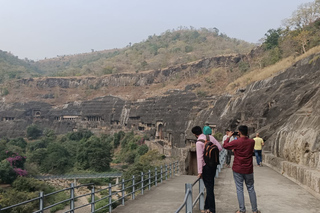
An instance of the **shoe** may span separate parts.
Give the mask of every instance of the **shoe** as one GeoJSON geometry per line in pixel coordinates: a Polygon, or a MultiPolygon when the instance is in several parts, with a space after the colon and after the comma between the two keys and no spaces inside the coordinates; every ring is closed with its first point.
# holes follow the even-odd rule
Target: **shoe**
{"type": "Polygon", "coordinates": [[[252,212],[255,213],[261,213],[261,211],[257,210],[259,211],[252,212]]]}
{"type": "MultiPolygon", "coordinates": [[[[245,213],[247,212],[243,212],[239,210],[236,210],[235,213],[245,213]]],[[[260,211],[260,213],[261,213],[261,212],[260,211]]]]}

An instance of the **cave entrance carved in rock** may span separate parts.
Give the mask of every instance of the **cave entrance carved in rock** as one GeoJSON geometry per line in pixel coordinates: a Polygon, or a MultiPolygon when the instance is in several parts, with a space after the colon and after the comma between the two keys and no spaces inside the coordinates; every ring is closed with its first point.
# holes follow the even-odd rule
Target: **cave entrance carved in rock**
{"type": "Polygon", "coordinates": [[[195,150],[190,150],[188,154],[187,167],[187,175],[198,175],[197,165],[197,161],[196,152],[195,150]]]}
{"type": "Polygon", "coordinates": [[[157,126],[156,137],[158,139],[164,139],[163,130],[163,126],[164,128],[163,122],[157,122],[157,126]]]}

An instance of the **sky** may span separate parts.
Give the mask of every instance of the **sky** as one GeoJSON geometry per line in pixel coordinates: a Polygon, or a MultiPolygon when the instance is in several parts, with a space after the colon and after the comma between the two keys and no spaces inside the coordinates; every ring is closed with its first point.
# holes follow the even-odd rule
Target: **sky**
{"type": "Polygon", "coordinates": [[[283,20],[290,17],[295,10],[303,3],[312,2],[312,0],[195,0],[75,0],[0,0],[0,50],[8,51],[22,59],[26,58],[36,60],[55,57],[59,55],[67,55],[88,52],[92,49],[101,50],[126,47],[130,42],[134,44],[147,39],[149,35],[159,35],[169,29],[176,29],[181,26],[200,28],[218,28],[221,33],[225,33],[230,37],[240,39],[257,44],[268,30],[280,27],[283,20]]]}

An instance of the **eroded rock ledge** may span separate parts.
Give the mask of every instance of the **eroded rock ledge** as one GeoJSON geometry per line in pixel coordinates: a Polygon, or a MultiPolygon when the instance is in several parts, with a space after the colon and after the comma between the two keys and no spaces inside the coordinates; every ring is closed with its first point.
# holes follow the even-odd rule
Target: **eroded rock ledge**
{"type": "MultiPolygon", "coordinates": [[[[148,135],[150,141],[156,141],[158,145],[168,149],[167,155],[186,155],[185,150],[190,147],[194,138],[190,131],[193,126],[202,125],[206,122],[216,125],[218,131],[223,132],[223,128],[235,128],[241,124],[249,125],[250,133],[259,131],[266,141],[265,151],[270,151],[270,157],[266,157],[269,164],[274,166],[281,165],[277,169],[316,193],[320,193],[318,173],[320,166],[320,59],[319,55],[313,55],[298,62],[293,66],[275,77],[254,83],[246,88],[238,91],[235,95],[227,95],[212,97],[201,97],[189,90],[173,90],[161,97],[155,97],[133,101],[129,101],[118,97],[110,96],[101,97],[90,100],[66,103],[62,106],[53,106],[47,103],[30,101],[22,103],[0,104],[0,137],[11,137],[24,136],[26,127],[34,122],[43,128],[49,128],[59,133],[64,133],[70,131],[75,131],[81,128],[88,128],[97,133],[108,133],[122,129],[127,130],[136,130],[148,135]]],[[[70,82],[65,84],[53,79],[39,83],[39,89],[56,85],[70,87],[70,82]]],[[[147,72],[141,81],[136,80],[131,83],[144,84],[148,82],[147,72]]],[[[203,60],[201,66],[208,63],[203,60]]],[[[163,70],[162,76],[167,76],[163,70]]],[[[201,65],[196,63],[195,67],[201,65]]]]}

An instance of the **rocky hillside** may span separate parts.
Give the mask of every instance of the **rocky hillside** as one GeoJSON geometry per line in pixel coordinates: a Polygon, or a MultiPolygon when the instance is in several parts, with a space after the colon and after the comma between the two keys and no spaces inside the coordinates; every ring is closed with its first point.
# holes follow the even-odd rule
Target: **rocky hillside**
{"type": "Polygon", "coordinates": [[[38,70],[34,67],[32,67],[28,61],[21,60],[17,57],[8,52],[0,50],[0,84],[7,81],[15,79],[18,79],[31,77],[40,76],[38,70]]]}
{"type": "Polygon", "coordinates": [[[129,44],[126,48],[94,52],[75,55],[64,55],[49,59],[42,60],[32,64],[36,68],[40,70],[47,76],[75,76],[90,75],[99,76],[107,74],[113,74],[127,72],[133,73],[142,71],[162,69],[199,60],[199,59],[229,54],[237,54],[248,53],[255,45],[241,40],[231,38],[224,34],[220,33],[218,29],[208,29],[204,28],[198,29],[192,28],[182,28],[173,30],[169,30],[159,35],[154,35],[150,36],[145,40],[139,43],[129,44]]]}
{"type": "Polygon", "coordinates": [[[108,133],[122,130],[137,130],[146,135],[165,150],[168,156],[177,155],[185,156],[179,150],[188,148],[195,139],[190,131],[193,125],[202,125],[206,122],[216,125],[216,130],[221,132],[225,128],[235,128],[239,125],[244,124],[249,126],[251,135],[258,130],[266,140],[266,146],[265,151],[269,150],[270,154],[266,155],[267,162],[280,171],[317,193],[320,192],[318,175],[316,171],[320,169],[319,124],[320,126],[319,110],[320,96],[319,92],[320,72],[320,53],[309,56],[295,63],[289,68],[269,78],[258,81],[240,90],[234,95],[226,95],[206,96],[196,91],[199,81],[190,81],[190,85],[181,89],[168,90],[160,96],[151,95],[145,98],[133,99],[109,95],[109,88],[120,88],[127,87],[128,91],[140,89],[146,93],[151,86],[159,87],[177,73],[183,73],[188,74],[192,77],[197,75],[197,71],[202,70],[202,75],[206,75],[205,70],[211,70],[214,66],[218,67],[224,65],[228,62],[231,67],[236,65],[240,58],[234,57],[215,58],[203,60],[196,63],[174,68],[161,70],[143,74],[111,75],[105,78],[69,79],[62,78],[28,79],[17,81],[11,87],[32,92],[39,100],[33,101],[25,98],[20,101],[13,98],[8,103],[6,96],[2,101],[0,107],[0,137],[11,137],[24,136],[26,127],[32,124],[36,124],[42,128],[52,129],[59,134],[84,128],[88,128],[97,133],[108,133]],[[86,87],[101,85],[100,89],[92,89],[92,91],[105,91],[104,96],[91,99],[81,97],[80,92],[76,99],[72,98],[82,87],[86,87]],[[48,100],[55,99],[59,102],[59,97],[70,97],[70,100],[56,104],[48,100]],[[60,93],[48,93],[48,91],[63,91],[64,95],[60,93]],[[46,92],[45,96],[40,96],[41,92],[46,92]]]}
{"type": "Polygon", "coordinates": [[[195,62],[190,63],[159,70],[149,71],[136,73],[116,74],[112,74],[99,77],[55,77],[31,78],[8,82],[5,86],[9,92],[4,98],[6,103],[17,102],[26,102],[32,100],[37,101],[41,101],[56,105],[71,101],[83,101],[97,97],[108,95],[118,96],[126,100],[134,100],[157,96],[163,96],[167,91],[174,90],[187,90],[192,91],[201,97],[211,96],[215,94],[223,93],[227,85],[240,76],[240,73],[231,71],[238,69],[239,64],[250,59],[244,55],[237,55],[235,56],[223,56],[203,59],[195,62]]]}

